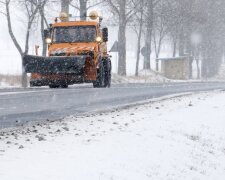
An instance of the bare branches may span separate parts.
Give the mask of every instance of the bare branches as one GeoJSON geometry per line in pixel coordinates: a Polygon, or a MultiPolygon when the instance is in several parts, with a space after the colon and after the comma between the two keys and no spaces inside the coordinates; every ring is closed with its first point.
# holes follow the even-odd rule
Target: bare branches
{"type": "Polygon", "coordinates": [[[101,1],[94,4],[88,6],[87,9],[87,10],[94,7],[98,6],[105,2],[107,0],[101,0],[101,1]]]}
{"type": "Polygon", "coordinates": [[[118,47],[119,55],[119,66],[118,73],[121,75],[126,75],[126,30],[127,24],[131,19],[136,12],[135,6],[138,4],[133,1],[134,0],[106,0],[106,1],[111,8],[112,10],[116,15],[118,19],[119,23],[118,22],[119,27],[118,38],[118,43],[119,49],[118,47]]]}
{"type": "MultiPolygon", "coordinates": [[[[88,3],[87,10],[100,5],[104,3],[106,0],[101,0],[98,2],[88,3]]],[[[74,8],[79,11],[80,11],[80,6],[78,2],[78,1],[73,2],[75,1],[71,1],[70,6],[74,8]]]]}
{"type": "Polygon", "coordinates": [[[25,6],[27,10],[28,20],[26,35],[25,45],[25,49],[24,54],[27,54],[29,50],[29,41],[30,31],[34,20],[37,14],[40,9],[44,9],[43,8],[45,5],[47,1],[48,0],[38,0],[37,2],[32,0],[25,0],[25,6]]]}
{"type": "Polygon", "coordinates": [[[6,5],[6,2],[8,1],[4,0],[0,0],[0,4],[5,5],[6,5]]]}
{"type": "Polygon", "coordinates": [[[114,12],[117,13],[118,16],[120,13],[119,8],[111,1],[113,0],[105,0],[107,1],[114,12]]]}
{"type": "Polygon", "coordinates": [[[77,5],[77,1],[76,0],[76,4],[75,4],[71,2],[70,5],[71,6],[77,10],[80,10],[80,8],[78,4],[77,5]]]}
{"type": "Polygon", "coordinates": [[[11,38],[14,44],[22,57],[23,55],[23,51],[16,38],[12,30],[11,16],[9,8],[10,0],[6,0],[5,2],[6,8],[6,13],[8,26],[8,30],[11,38]]]}
{"type": "Polygon", "coordinates": [[[48,0],[24,0],[19,3],[21,3],[23,4],[26,11],[25,10],[27,17],[27,26],[25,40],[25,45],[24,52],[16,37],[13,31],[12,23],[11,20],[10,5],[11,1],[9,0],[5,0],[5,2],[4,2],[1,0],[0,2],[5,5],[6,11],[6,15],[8,26],[8,31],[11,38],[14,44],[21,56],[22,60],[22,85],[23,87],[27,87],[27,76],[25,72],[24,73],[23,60],[23,56],[27,54],[29,50],[29,42],[31,30],[31,28],[38,12],[39,10],[44,8],[45,5],[48,0]]]}
{"type": "MultiPolygon", "coordinates": [[[[5,15],[3,16],[7,16],[6,11],[5,13],[5,8],[4,10],[0,9],[0,14],[5,15]]],[[[5,7],[6,2],[2,0],[0,0],[0,5],[2,5],[2,7],[5,7]]]]}

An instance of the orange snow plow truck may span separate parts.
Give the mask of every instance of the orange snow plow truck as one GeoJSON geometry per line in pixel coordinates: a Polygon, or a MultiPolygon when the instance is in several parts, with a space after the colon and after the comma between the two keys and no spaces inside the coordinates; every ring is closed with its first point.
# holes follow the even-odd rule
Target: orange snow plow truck
{"type": "Polygon", "coordinates": [[[56,18],[55,23],[50,26],[51,27],[43,32],[48,46],[48,57],[28,55],[24,56],[23,61],[24,68],[26,73],[31,73],[30,86],[48,86],[51,88],[67,88],[68,85],[80,83],[93,83],[93,87],[98,88],[110,87],[111,83],[111,61],[107,51],[108,29],[101,27],[102,18],[98,16],[96,11],[90,13],[88,21],[69,21],[69,16],[65,13],[61,13],[59,18],[61,22],[58,22],[58,18],[56,18]]]}

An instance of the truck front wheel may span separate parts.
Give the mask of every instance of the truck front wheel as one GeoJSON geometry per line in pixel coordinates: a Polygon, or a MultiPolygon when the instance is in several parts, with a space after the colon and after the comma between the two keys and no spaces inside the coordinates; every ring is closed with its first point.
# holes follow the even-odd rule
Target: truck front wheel
{"type": "Polygon", "coordinates": [[[104,66],[105,76],[104,83],[104,87],[110,87],[111,85],[111,61],[112,60],[108,59],[104,61],[104,66]]]}
{"type": "Polygon", "coordinates": [[[100,88],[105,87],[105,74],[104,65],[102,61],[101,60],[100,66],[97,73],[97,78],[95,82],[93,82],[93,87],[96,88],[100,88]]]}
{"type": "Polygon", "coordinates": [[[53,84],[52,84],[48,86],[50,87],[48,88],[52,88],[50,89],[55,88],[59,88],[61,86],[53,84]]]}
{"type": "Polygon", "coordinates": [[[62,89],[67,88],[68,88],[68,85],[66,84],[58,84],[60,85],[56,84],[51,84],[50,83],[49,88],[64,88],[62,89]]]}
{"type": "Polygon", "coordinates": [[[65,89],[69,87],[68,86],[67,84],[61,84],[60,87],[65,89]]]}

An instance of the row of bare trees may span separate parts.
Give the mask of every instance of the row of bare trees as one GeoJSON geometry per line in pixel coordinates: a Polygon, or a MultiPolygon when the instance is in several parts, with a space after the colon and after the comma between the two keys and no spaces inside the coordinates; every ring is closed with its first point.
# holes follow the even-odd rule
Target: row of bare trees
{"type": "MultiPolygon", "coordinates": [[[[126,28],[129,24],[134,27],[137,37],[137,52],[136,75],[138,75],[140,55],[140,51],[141,47],[144,47],[144,69],[151,69],[151,53],[154,52],[156,59],[160,57],[161,48],[163,43],[167,43],[169,42],[164,40],[169,38],[173,47],[173,51],[171,52],[171,56],[192,56],[196,62],[198,71],[198,79],[201,76],[205,78],[210,77],[216,74],[221,64],[221,61],[224,54],[225,26],[224,20],[225,14],[225,0],[207,0],[209,1],[201,0],[106,0],[112,11],[117,15],[119,30],[118,34],[119,50],[119,64],[118,73],[121,75],[126,75],[126,28]],[[199,59],[201,59],[201,68],[200,66],[199,59]]],[[[159,69],[157,61],[156,62],[156,70],[159,69]]]]}
{"type": "Polygon", "coordinates": [[[22,65],[22,74],[21,81],[23,87],[27,87],[27,76],[24,70],[23,63],[23,56],[28,54],[29,50],[30,39],[30,35],[34,27],[40,24],[42,35],[42,55],[44,56],[46,55],[47,45],[45,42],[43,31],[45,28],[49,26],[46,17],[45,11],[47,7],[55,3],[60,3],[61,7],[61,11],[69,14],[69,8],[70,6],[80,11],[80,15],[82,20],[86,20],[86,14],[88,9],[97,5],[104,1],[97,1],[94,3],[89,3],[88,5],[88,0],[79,0],[79,2],[70,0],[23,0],[19,1],[13,0],[0,0],[1,9],[0,10],[1,15],[4,15],[7,21],[8,27],[8,31],[12,41],[13,42],[21,57],[22,65]],[[20,42],[18,37],[16,37],[15,29],[18,24],[12,21],[12,16],[14,11],[18,12],[20,8],[23,12],[26,18],[25,21],[26,30],[24,33],[25,38],[24,42],[20,42]]]}
{"type": "MultiPolygon", "coordinates": [[[[10,36],[12,41],[14,44],[20,55],[22,60],[22,64],[23,64],[23,56],[28,54],[29,50],[30,34],[35,20],[36,20],[38,12],[43,12],[43,9],[47,2],[47,0],[26,0],[22,1],[6,0],[1,0],[0,3],[5,6],[5,11],[2,12],[5,16],[7,20],[8,30],[10,36]],[[19,42],[18,38],[16,36],[14,31],[17,27],[16,26],[17,24],[12,22],[12,18],[11,17],[12,13],[11,6],[13,6],[15,12],[15,7],[19,7],[24,10],[23,11],[26,17],[25,23],[26,25],[26,31],[24,32],[25,40],[24,42],[19,42]],[[21,46],[24,45],[24,47],[21,46]]],[[[22,65],[22,85],[23,87],[27,87],[27,76],[22,65]]]]}
{"type": "MultiPolygon", "coordinates": [[[[40,23],[41,31],[49,25],[46,19],[46,8],[54,3],[61,5],[61,11],[69,13],[71,8],[79,12],[82,20],[86,19],[88,9],[98,5],[102,8],[108,8],[114,16],[118,30],[118,48],[119,52],[118,74],[122,75],[126,75],[126,44],[127,40],[126,35],[127,27],[133,27],[137,35],[137,52],[136,75],[138,75],[141,48],[144,47],[143,56],[144,54],[144,69],[151,69],[151,55],[153,51],[156,56],[156,59],[160,57],[161,48],[164,43],[168,43],[165,39],[170,39],[173,49],[171,56],[181,55],[182,56],[186,55],[193,56],[198,68],[198,77],[200,77],[200,69],[202,73],[202,77],[208,77],[212,76],[218,71],[224,51],[225,23],[225,4],[224,0],[140,0],[64,0],[0,0],[1,7],[0,12],[6,17],[10,36],[22,59],[22,57],[29,52],[29,41],[31,31],[35,24],[40,23]],[[20,7],[23,11],[26,17],[26,29],[24,42],[19,42],[13,30],[17,29],[11,21],[11,17],[12,11],[11,7],[15,8],[20,7]],[[202,59],[201,68],[198,60],[202,59]]],[[[43,47],[42,55],[46,55],[46,46],[42,33],[43,47]]],[[[26,85],[26,75],[23,70],[22,80],[24,88],[26,85]]],[[[159,69],[157,61],[156,62],[156,70],[159,69]]]]}

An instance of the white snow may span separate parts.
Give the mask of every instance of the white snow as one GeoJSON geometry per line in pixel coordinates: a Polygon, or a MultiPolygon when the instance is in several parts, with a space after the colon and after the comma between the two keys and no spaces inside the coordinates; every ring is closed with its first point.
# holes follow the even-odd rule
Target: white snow
{"type": "Polygon", "coordinates": [[[110,112],[102,113],[80,117],[68,117],[62,121],[54,122],[50,122],[46,124],[26,127],[12,130],[6,130],[0,134],[0,180],[7,180],[99,180],[128,180],[167,179],[178,180],[182,179],[223,180],[225,176],[225,133],[224,129],[225,125],[225,92],[214,92],[191,95],[169,99],[158,102],[151,102],[147,104],[110,112]]]}
{"type": "Polygon", "coordinates": [[[11,88],[20,87],[20,76],[16,75],[6,75],[0,74],[0,88],[11,88]]]}
{"type": "Polygon", "coordinates": [[[133,76],[135,75],[129,76],[121,76],[117,74],[112,74],[112,83],[117,83],[115,84],[122,83],[157,83],[172,82],[173,80],[168,79],[164,77],[164,76],[157,72],[150,70],[143,70],[139,72],[139,76],[133,76]]]}
{"type": "Polygon", "coordinates": [[[17,86],[13,86],[8,83],[4,81],[0,81],[0,88],[8,88],[15,87],[17,86]]]}
{"type": "MultiPolygon", "coordinates": [[[[143,70],[139,71],[139,76],[131,75],[125,76],[121,76],[117,74],[112,73],[112,82],[113,84],[117,84],[124,83],[122,84],[131,83],[167,83],[174,82],[172,83],[190,82],[203,82],[208,80],[200,79],[180,80],[169,79],[164,76],[163,75],[162,73],[154,71],[155,70],[143,70]]],[[[214,79],[210,81],[217,81],[217,79],[214,79]]]]}

